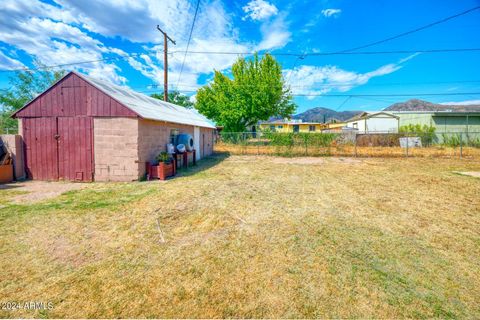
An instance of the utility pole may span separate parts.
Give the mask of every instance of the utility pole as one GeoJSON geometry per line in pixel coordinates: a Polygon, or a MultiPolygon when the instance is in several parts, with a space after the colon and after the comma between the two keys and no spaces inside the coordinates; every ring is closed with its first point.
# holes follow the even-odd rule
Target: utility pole
{"type": "Polygon", "coordinates": [[[172,42],[176,46],[176,42],[168,36],[166,32],[162,31],[159,26],[160,25],[157,25],[157,29],[163,34],[164,38],[164,101],[168,102],[168,55],[167,57],[168,49],[168,40],[172,42]]]}

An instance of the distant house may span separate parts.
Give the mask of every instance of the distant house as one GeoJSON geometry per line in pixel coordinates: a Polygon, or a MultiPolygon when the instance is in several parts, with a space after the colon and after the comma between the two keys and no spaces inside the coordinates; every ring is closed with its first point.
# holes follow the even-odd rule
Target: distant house
{"type": "Polygon", "coordinates": [[[279,120],[277,121],[263,122],[259,123],[258,127],[261,131],[270,130],[270,131],[286,133],[291,132],[295,133],[302,132],[319,132],[327,126],[323,123],[313,122],[303,122],[300,120],[279,120]]]}
{"type": "Polygon", "coordinates": [[[435,127],[437,133],[456,132],[480,132],[480,106],[476,105],[442,105],[416,99],[414,99],[401,103],[397,103],[384,110],[399,117],[399,122],[400,126],[411,125],[425,125],[435,127]]]}
{"type": "Polygon", "coordinates": [[[322,132],[343,132],[346,127],[347,123],[343,121],[337,120],[335,121],[327,122],[323,129],[322,128],[322,132]]]}
{"type": "Polygon", "coordinates": [[[480,132],[480,112],[466,112],[444,111],[392,111],[391,113],[399,117],[400,126],[410,125],[408,124],[417,125],[426,125],[435,127],[437,133],[462,132],[480,132]]]}
{"type": "Polygon", "coordinates": [[[358,133],[397,133],[399,128],[399,117],[390,113],[385,112],[381,111],[382,112],[364,112],[346,121],[346,127],[349,128],[358,130],[358,133]]]}

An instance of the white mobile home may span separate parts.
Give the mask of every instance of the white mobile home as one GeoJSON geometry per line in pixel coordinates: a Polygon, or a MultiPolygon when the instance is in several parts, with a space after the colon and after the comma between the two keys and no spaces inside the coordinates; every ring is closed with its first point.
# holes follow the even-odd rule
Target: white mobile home
{"type": "Polygon", "coordinates": [[[399,125],[399,117],[389,113],[385,112],[364,112],[346,121],[346,127],[358,130],[358,133],[398,133],[399,125]]]}

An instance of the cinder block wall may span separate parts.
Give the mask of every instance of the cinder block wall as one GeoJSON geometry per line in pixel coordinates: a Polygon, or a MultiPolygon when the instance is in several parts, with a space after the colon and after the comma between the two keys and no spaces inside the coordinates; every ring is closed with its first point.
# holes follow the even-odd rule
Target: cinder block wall
{"type": "Polygon", "coordinates": [[[193,127],[191,126],[165,122],[156,121],[141,119],[139,122],[139,137],[138,141],[139,169],[140,176],[145,175],[145,162],[153,161],[158,154],[163,151],[166,151],[166,146],[170,141],[171,129],[178,129],[180,133],[187,133],[193,135],[193,127]]]}
{"type": "Polygon", "coordinates": [[[20,135],[7,134],[5,135],[0,135],[0,139],[4,144],[7,148],[8,152],[12,154],[14,165],[14,178],[17,180],[21,180],[25,179],[25,168],[23,146],[23,141],[20,135]]]}
{"type": "Polygon", "coordinates": [[[140,176],[139,172],[138,151],[138,143],[139,121],[137,118],[116,118],[94,118],[94,145],[95,181],[130,181],[137,180],[140,176]]]}

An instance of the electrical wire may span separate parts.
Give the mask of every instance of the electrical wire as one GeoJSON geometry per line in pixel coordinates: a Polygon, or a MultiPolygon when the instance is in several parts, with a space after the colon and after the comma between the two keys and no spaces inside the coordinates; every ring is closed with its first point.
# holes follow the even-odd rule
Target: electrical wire
{"type": "MultiPolygon", "coordinates": [[[[357,52],[324,52],[317,53],[313,52],[309,53],[281,53],[283,52],[275,53],[266,52],[257,54],[261,55],[269,54],[273,56],[284,56],[301,57],[327,56],[334,55],[370,55],[393,54],[425,53],[439,53],[472,52],[479,52],[480,48],[454,48],[452,49],[442,49],[408,50],[377,51],[357,52]]],[[[0,72],[31,72],[56,68],[92,63],[115,60],[122,60],[138,56],[144,54],[148,56],[156,56],[156,54],[150,53],[131,53],[131,54],[115,57],[110,57],[94,60],[90,60],[61,64],[42,66],[34,68],[25,68],[1,69],[0,72]]],[[[236,52],[200,51],[188,51],[189,54],[200,54],[223,55],[252,55],[256,52],[236,52]]],[[[167,54],[185,53],[187,51],[171,51],[167,54]]],[[[198,73],[190,73],[194,75],[198,73]]]]}
{"type": "Polygon", "coordinates": [[[190,44],[194,28],[194,27],[198,12],[200,3],[200,0],[198,0],[197,3],[194,16],[192,23],[188,40],[183,60],[178,78],[176,87],[178,88],[178,85],[180,81],[183,71],[185,63],[186,58],[190,44]]]}
{"type": "Polygon", "coordinates": [[[345,50],[339,51],[339,53],[345,53],[362,49],[377,45],[383,43],[418,32],[434,26],[440,24],[444,23],[450,20],[454,19],[472,12],[476,10],[480,9],[480,6],[477,6],[445,18],[414,29],[393,36],[377,41],[345,50]]]}
{"type": "MultiPolygon", "coordinates": [[[[411,49],[407,50],[395,50],[377,51],[345,52],[341,51],[323,52],[309,52],[311,53],[303,52],[280,52],[276,53],[268,52],[255,52],[223,51],[188,51],[189,54],[200,54],[223,55],[252,55],[256,53],[259,55],[264,55],[268,54],[274,56],[289,56],[297,58],[303,56],[303,58],[307,57],[318,56],[347,55],[369,55],[392,54],[401,54],[424,53],[432,53],[455,52],[459,52],[480,51],[480,48],[449,48],[445,49],[419,49],[415,50],[411,49]]],[[[186,52],[183,50],[178,50],[174,51],[170,51],[169,54],[184,53],[186,52]]]]}
{"type": "MultiPolygon", "coordinates": [[[[453,92],[447,93],[433,93],[427,92],[429,93],[401,93],[397,94],[393,93],[383,94],[327,94],[317,93],[319,94],[311,93],[312,94],[293,93],[290,95],[297,97],[348,97],[352,98],[367,97],[365,98],[374,97],[411,97],[418,96],[416,97],[429,96],[447,96],[470,95],[480,95],[480,92],[465,92],[451,93],[453,92]]],[[[196,90],[178,90],[179,92],[188,93],[196,93],[196,90]]],[[[140,92],[145,93],[149,92],[153,93],[158,91],[157,90],[149,90],[137,91],[140,92]]]]}

